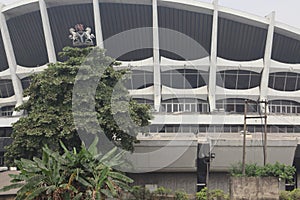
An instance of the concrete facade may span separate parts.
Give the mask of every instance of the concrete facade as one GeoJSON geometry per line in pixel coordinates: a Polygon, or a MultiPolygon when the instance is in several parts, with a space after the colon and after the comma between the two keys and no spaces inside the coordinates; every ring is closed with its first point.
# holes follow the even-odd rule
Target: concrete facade
{"type": "Polygon", "coordinates": [[[179,173],[158,173],[136,174],[129,174],[129,178],[130,177],[134,180],[134,184],[137,185],[143,185],[141,186],[150,185],[155,185],[158,187],[164,187],[170,189],[174,191],[179,190],[183,190],[190,194],[195,194],[197,191],[197,185],[196,187],[197,180],[197,176],[196,172],[181,172],[179,173]]]}
{"type": "Polygon", "coordinates": [[[266,200],[264,199],[273,200],[279,200],[279,183],[277,178],[269,177],[258,178],[256,177],[235,177],[230,179],[230,199],[233,200],[241,200],[245,199],[250,200],[266,200]]]}

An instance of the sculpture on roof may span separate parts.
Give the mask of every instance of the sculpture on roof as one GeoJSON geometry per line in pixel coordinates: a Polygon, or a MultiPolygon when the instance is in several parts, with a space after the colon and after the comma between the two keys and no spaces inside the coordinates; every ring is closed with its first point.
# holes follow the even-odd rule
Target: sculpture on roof
{"type": "Polygon", "coordinates": [[[86,27],[84,30],[84,25],[82,24],[76,24],[74,28],[70,28],[69,30],[71,34],[70,36],[69,34],[69,38],[73,40],[73,46],[90,46],[94,45],[93,39],[95,38],[94,34],[90,33],[92,32],[92,29],[90,27],[86,27]]]}

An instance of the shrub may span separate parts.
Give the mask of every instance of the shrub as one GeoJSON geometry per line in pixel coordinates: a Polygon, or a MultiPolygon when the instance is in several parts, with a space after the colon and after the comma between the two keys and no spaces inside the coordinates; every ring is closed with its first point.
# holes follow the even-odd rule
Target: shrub
{"type": "Polygon", "coordinates": [[[200,191],[196,193],[196,199],[199,200],[206,200],[207,198],[207,188],[206,187],[204,188],[200,191]]]}
{"type": "Polygon", "coordinates": [[[300,189],[294,189],[294,190],[290,192],[290,196],[292,200],[299,200],[300,198],[300,189]]]}
{"type": "Polygon", "coordinates": [[[166,196],[172,193],[172,190],[162,187],[158,187],[154,192],[154,194],[162,196],[166,196]]]}
{"type": "Polygon", "coordinates": [[[279,200],[293,200],[291,198],[291,194],[290,193],[292,192],[286,191],[281,191],[280,193],[279,200]]]}
{"type": "Polygon", "coordinates": [[[175,200],[189,200],[188,194],[186,192],[182,191],[176,191],[175,194],[175,200]]]}
{"type": "MultiPolygon", "coordinates": [[[[250,177],[265,177],[270,176],[275,177],[286,180],[290,183],[293,181],[293,177],[296,171],[295,167],[282,164],[281,164],[277,162],[274,164],[267,164],[264,166],[258,166],[256,163],[252,164],[246,164],[245,169],[245,176],[250,177]]],[[[242,176],[242,165],[243,164],[239,163],[238,164],[232,165],[230,170],[230,174],[233,176],[242,176]]]]}
{"type": "Polygon", "coordinates": [[[149,200],[151,199],[151,195],[150,191],[146,188],[141,186],[133,186],[131,193],[133,197],[133,199],[131,200],[149,200]]]}
{"type": "Polygon", "coordinates": [[[299,200],[300,198],[300,189],[295,189],[292,191],[282,191],[281,190],[279,199],[282,200],[299,200]]]}
{"type": "Polygon", "coordinates": [[[209,193],[209,199],[207,199],[207,189],[206,187],[204,188],[200,191],[196,193],[196,199],[199,200],[229,200],[229,195],[224,193],[224,191],[219,189],[215,190],[210,190],[209,193]]]}

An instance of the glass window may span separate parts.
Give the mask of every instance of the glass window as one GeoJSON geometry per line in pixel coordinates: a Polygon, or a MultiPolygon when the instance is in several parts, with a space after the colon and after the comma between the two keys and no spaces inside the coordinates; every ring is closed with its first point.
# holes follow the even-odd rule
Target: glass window
{"type": "Polygon", "coordinates": [[[236,105],[236,110],[235,111],[239,113],[245,112],[244,111],[244,105],[236,105]]]}
{"type": "Polygon", "coordinates": [[[260,85],[260,81],[261,75],[257,73],[248,71],[240,70],[227,70],[229,71],[224,71],[220,72],[217,76],[217,85],[221,87],[224,87],[228,89],[248,89],[256,87],[260,85]]]}
{"type": "Polygon", "coordinates": [[[172,100],[167,100],[162,102],[162,112],[201,112],[199,113],[206,112],[204,113],[208,112],[208,104],[206,101],[195,99],[170,99],[172,100]]]}
{"type": "Polygon", "coordinates": [[[300,104],[300,103],[292,101],[280,100],[276,100],[274,101],[270,101],[269,104],[270,111],[273,113],[286,113],[290,114],[295,113],[293,114],[299,113],[300,109],[299,110],[300,104]]]}
{"type": "Polygon", "coordinates": [[[185,111],[187,112],[191,112],[191,109],[190,104],[186,104],[185,107],[185,111]]]}
{"type": "Polygon", "coordinates": [[[199,132],[202,133],[206,133],[207,131],[207,126],[205,125],[200,125],[199,128],[199,132]]]}
{"type": "Polygon", "coordinates": [[[191,112],[196,112],[196,105],[195,104],[191,104],[191,112]]]}
{"type": "Polygon", "coordinates": [[[263,132],[264,128],[263,126],[256,126],[255,128],[255,132],[259,132],[257,133],[263,132]]]}
{"type": "Polygon", "coordinates": [[[299,74],[287,72],[280,72],[278,73],[274,73],[270,74],[269,79],[269,87],[276,90],[283,91],[295,91],[300,89],[300,85],[299,80],[300,82],[299,75],[299,74]]]}
{"type": "Polygon", "coordinates": [[[31,80],[29,77],[27,78],[22,79],[21,84],[22,82],[22,87],[24,90],[28,88],[30,85],[31,80]]]}
{"type": "Polygon", "coordinates": [[[173,104],[173,112],[178,112],[178,104],[173,104]]]}
{"type": "Polygon", "coordinates": [[[6,128],[7,127],[3,128],[0,128],[0,137],[11,137],[12,132],[12,128],[8,127],[6,128]]]}
{"type": "Polygon", "coordinates": [[[185,87],[183,88],[188,89],[197,88],[198,84],[197,77],[198,79],[198,74],[194,73],[196,74],[186,74],[185,77],[186,78],[185,81],[185,87]]]}
{"type": "Polygon", "coordinates": [[[230,89],[236,89],[237,87],[236,88],[237,75],[233,74],[226,74],[225,77],[225,88],[230,89]]]}
{"type": "Polygon", "coordinates": [[[164,85],[168,87],[180,89],[187,89],[198,88],[207,85],[208,73],[206,72],[195,70],[182,69],[178,70],[174,70],[163,72],[161,73],[162,83],[164,85]]]}
{"type": "Polygon", "coordinates": [[[286,78],[282,76],[278,75],[279,76],[275,76],[275,81],[274,86],[276,90],[284,91],[285,86],[285,82],[286,78]]]}
{"type": "Polygon", "coordinates": [[[236,88],[241,89],[247,89],[251,87],[249,87],[250,83],[250,75],[248,74],[238,74],[238,82],[236,88]]]}
{"type": "Polygon", "coordinates": [[[0,80],[0,98],[6,98],[14,95],[14,91],[13,87],[12,82],[11,80],[0,80]]]}
{"type": "Polygon", "coordinates": [[[167,112],[172,112],[173,111],[172,108],[172,104],[167,104],[167,112]]]}
{"type": "Polygon", "coordinates": [[[185,133],[190,133],[190,126],[185,125],[181,126],[182,128],[182,132],[185,133]]]}
{"type": "Polygon", "coordinates": [[[146,88],[153,85],[153,73],[151,72],[141,71],[137,70],[133,70],[128,76],[129,76],[127,80],[125,81],[124,86],[128,89],[132,90],[135,89],[141,89],[146,88]]]}

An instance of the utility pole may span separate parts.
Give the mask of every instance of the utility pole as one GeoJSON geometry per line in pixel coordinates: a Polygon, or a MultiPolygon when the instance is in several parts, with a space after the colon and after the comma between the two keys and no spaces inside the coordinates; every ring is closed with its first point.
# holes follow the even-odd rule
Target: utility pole
{"type": "Polygon", "coordinates": [[[264,155],[264,166],[266,165],[267,161],[267,108],[268,102],[266,101],[261,101],[262,104],[263,102],[265,106],[264,111],[264,136],[263,147],[264,145],[263,149],[264,155]]]}
{"type": "Polygon", "coordinates": [[[208,154],[208,155],[205,156],[204,161],[206,164],[206,168],[207,172],[206,177],[206,184],[207,192],[206,190],[207,199],[210,199],[209,186],[209,179],[210,165],[212,161],[215,157],[215,153],[211,153],[211,149],[208,154]]]}
{"type": "Polygon", "coordinates": [[[245,171],[246,155],[246,140],[247,124],[247,114],[248,100],[245,100],[244,111],[244,124],[243,139],[243,150],[242,165],[242,174],[245,175],[245,171]]]}
{"type": "Polygon", "coordinates": [[[262,103],[265,105],[264,108],[264,113],[263,117],[260,113],[260,116],[253,116],[247,117],[248,105],[248,100],[245,100],[244,111],[244,124],[243,143],[243,148],[242,167],[242,174],[245,175],[246,156],[246,142],[247,124],[247,119],[254,119],[259,118],[264,119],[264,137],[263,146],[263,162],[264,166],[266,165],[267,161],[267,107],[268,103],[265,99],[265,101],[259,101],[256,103],[262,103]]]}

